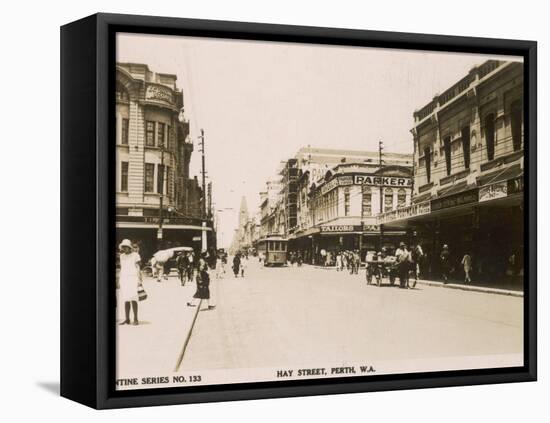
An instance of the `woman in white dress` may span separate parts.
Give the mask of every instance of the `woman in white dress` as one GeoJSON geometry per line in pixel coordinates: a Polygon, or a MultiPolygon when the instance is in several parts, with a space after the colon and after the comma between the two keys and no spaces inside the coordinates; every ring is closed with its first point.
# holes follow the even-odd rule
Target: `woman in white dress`
{"type": "Polygon", "coordinates": [[[132,251],[132,245],[130,240],[124,239],[119,246],[121,252],[120,257],[119,293],[119,301],[124,302],[125,320],[120,324],[130,324],[130,308],[132,308],[134,317],[133,325],[138,325],[138,289],[142,281],[140,266],[141,258],[137,252],[132,251]]]}

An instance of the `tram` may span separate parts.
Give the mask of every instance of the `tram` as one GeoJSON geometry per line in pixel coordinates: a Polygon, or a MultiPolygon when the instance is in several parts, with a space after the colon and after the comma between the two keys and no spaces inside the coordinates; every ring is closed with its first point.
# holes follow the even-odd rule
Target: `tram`
{"type": "Polygon", "coordinates": [[[258,242],[257,252],[263,257],[264,266],[279,266],[287,264],[287,240],[281,237],[277,236],[269,236],[262,239],[258,242]]]}

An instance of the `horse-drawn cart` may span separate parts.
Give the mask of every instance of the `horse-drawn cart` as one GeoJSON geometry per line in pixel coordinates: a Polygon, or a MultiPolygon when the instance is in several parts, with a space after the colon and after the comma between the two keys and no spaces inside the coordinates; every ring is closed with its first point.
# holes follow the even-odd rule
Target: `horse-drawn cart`
{"type": "Polygon", "coordinates": [[[386,280],[389,284],[393,286],[398,275],[398,264],[395,256],[387,256],[383,258],[379,256],[374,256],[373,259],[367,260],[366,273],[366,280],[369,285],[374,283],[379,287],[386,280]]]}

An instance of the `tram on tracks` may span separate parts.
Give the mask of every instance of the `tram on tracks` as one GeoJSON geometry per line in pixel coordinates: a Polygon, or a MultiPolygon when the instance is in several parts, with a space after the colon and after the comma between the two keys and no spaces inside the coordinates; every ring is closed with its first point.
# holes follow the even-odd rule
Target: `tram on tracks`
{"type": "Polygon", "coordinates": [[[257,248],[258,253],[262,256],[264,266],[282,266],[287,264],[287,259],[288,249],[287,251],[288,241],[282,237],[278,236],[269,236],[258,241],[257,248]]]}

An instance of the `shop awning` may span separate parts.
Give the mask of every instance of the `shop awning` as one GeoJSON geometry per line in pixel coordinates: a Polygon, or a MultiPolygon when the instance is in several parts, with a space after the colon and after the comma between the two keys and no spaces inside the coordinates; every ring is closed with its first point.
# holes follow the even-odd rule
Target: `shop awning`
{"type": "Polygon", "coordinates": [[[438,191],[438,197],[446,196],[460,192],[474,187],[472,186],[468,187],[467,181],[462,181],[462,182],[455,184],[452,185],[446,188],[444,188],[438,191]]]}
{"type": "Polygon", "coordinates": [[[497,170],[481,176],[477,178],[477,185],[482,186],[504,181],[518,177],[523,174],[523,170],[519,164],[517,164],[512,166],[497,170]]]}
{"type": "Polygon", "coordinates": [[[413,197],[412,202],[414,203],[418,203],[426,201],[431,199],[432,197],[431,193],[429,192],[413,197]]]}

